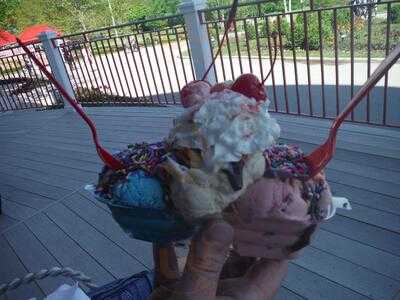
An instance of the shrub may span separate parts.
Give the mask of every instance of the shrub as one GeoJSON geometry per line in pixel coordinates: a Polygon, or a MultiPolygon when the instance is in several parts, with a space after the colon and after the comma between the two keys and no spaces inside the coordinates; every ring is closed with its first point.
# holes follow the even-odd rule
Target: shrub
{"type": "MultiPolygon", "coordinates": [[[[247,29],[246,36],[248,40],[256,39],[257,37],[256,27],[255,24],[249,24],[251,23],[247,24],[247,29]]],[[[266,37],[266,33],[265,22],[260,22],[257,24],[258,36],[260,38],[264,38],[266,37]]]]}
{"type": "Polygon", "coordinates": [[[389,18],[391,23],[400,23],[400,5],[396,5],[392,7],[391,8],[389,12],[389,18]]]}
{"type": "Polygon", "coordinates": [[[279,12],[283,12],[284,10],[284,6],[282,1],[276,1],[274,2],[266,3],[261,5],[261,12],[265,14],[269,14],[279,12]]]}
{"type": "MultiPolygon", "coordinates": [[[[317,14],[307,14],[307,42],[304,30],[304,20],[303,15],[298,15],[295,20],[294,28],[294,32],[293,41],[290,30],[290,25],[285,21],[286,25],[281,27],[283,28],[286,42],[286,47],[289,48],[297,47],[305,50],[308,41],[308,48],[311,50],[316,50],[320,48],[319,33],[319,27],[318,18],[317,14]]],[[[324,15],[321,21],[321,25],[322,35],[324,41],[329,42],[332,38],[333,34],[331,24],[324,15]]]]}
{"type": "MultiPolygon", "coordinates": [[[[386,25],[387,25],[385,21],[381,22],[373,22],[371,30],[371,50],[380,51],[386,51],[386,25]]],[[[357,18],[355,23],[354,34],[354,51],[365,52],[367,51],[368,37],[367,22],[361,18],[357,18]]],[[[400,24],[393,24],[391,27],[389,39],[390,45],[396,44],[394,43],[400,39],[400,24]]],[[[343,40],[343,43],[339,43],[339,48],[343,50],[349,50],[350,40],[350,34],[347,34],[343,40]]]]}
{"type": "MultiPolygon", "coordinates": [[[[349,9],[340,9],[338,10],[337,11],[337,27],[340,33],[341,32],[349,32],[350,30],[351,17],[349,9]]],[[[333,25],[333,14],[332,16],[332,27],[333,25]]]]}
{"type": "Polygon", "coordinates": [[[78,87],[77,92],[78,97],[77,98],[78,102],[87,103],[103,103],[108,101],[108,95],[104,93],[98,88],[93,88],[93,89],[82,87],[78,87]]]}

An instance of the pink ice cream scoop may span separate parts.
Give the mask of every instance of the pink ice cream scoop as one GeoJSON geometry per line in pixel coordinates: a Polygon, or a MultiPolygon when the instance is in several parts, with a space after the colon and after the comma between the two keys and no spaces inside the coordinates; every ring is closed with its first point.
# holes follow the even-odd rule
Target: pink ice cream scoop
{"type": "Polygon", "coordinates": [[[211,86],[208,82],[202,81],[193,81],[186,85],[180,92],[181,100],[183,107],[188,108],[193,106],[202,102],[209,96],[211,88],[211,86]]]}
{"type": "Polygon", "coordinates": [[[263,257],[274,259],[284,259],[291,251],[291,247],[298,243],[307,228],[314,228],[323,218],[322,213],[324,205],[328,206],[331,200],[331,193],[323,177],[305,182],[296,179],[288,179],[284,181],[277,178],[263,178],[251,185],[240,199],[234,203],[232,210],[227,218],[235,229],[234,249],[242,256],[263,257]]]}
{"type": "Polygon", "coordinates": [[[288,182],[291,180],[282,181],[276,178],[262,178],[249,187],[246,192],[236,204],[236,208],[244,222],[251,224],[253,220],[267,218],[278,218],[302,221],[303,222],[310,222],[310,216],[308,213],[308,204],[306,200],[302,198],[300,185],[301,185],[300,181],[292,181],[292,185],[288,182]]]}

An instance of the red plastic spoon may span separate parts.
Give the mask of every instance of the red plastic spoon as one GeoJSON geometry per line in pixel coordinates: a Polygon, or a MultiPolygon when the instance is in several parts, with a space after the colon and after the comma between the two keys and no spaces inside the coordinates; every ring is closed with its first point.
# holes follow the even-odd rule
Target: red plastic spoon
{"type": "Polygon", "coordinates": [[[86,114],[80,106],[65,90],[60,84],[46,68],[31,52],[22,42],[18,37],[17,40],[18,44],[22,47],[25,52],[33,61],[46,76],[55,86],[66,100],[67,100],[76,111],[84,120],[88,125],[92,133],[92,136],[95,144],[96,150],[99,156],[105,164],[110,168],[114,170],[120,170],[124,168],[122,162],[117,159],[100,145],[96,128],[93,122],[86,114]]]}
{"type": "Polygon", "coordinates": [[[336,139],[338,130],[343,122],[354,109],[364,98],[376,84],[388,71],[400,57],[400,43],[394,49],[380,64],[374,72],[354,96],[345,109],[334,121],[330,130],[329,136],[325,143],[320,146],[307,156],[304,159],[310,169],[310,173],[309,178],[313,177],[321,171],[329,162],[332,158],[334,154],[336,146],[336,139]]]}

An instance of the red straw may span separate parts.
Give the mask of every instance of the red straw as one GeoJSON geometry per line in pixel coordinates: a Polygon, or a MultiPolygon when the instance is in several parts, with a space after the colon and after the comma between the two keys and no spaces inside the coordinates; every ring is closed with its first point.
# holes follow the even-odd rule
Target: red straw
{"type": "Polygon", "coordinates": [[[62,95],[76,111],[88,125],[91,131],[94,143],[95,143],[96,149],[99,156],[106,166],[114,170],[119,170],[124,168],[124,167],[121,161],[117,159],[101,146],[98,137],[97,131],[95,126],[93,122],[86,114],[78,103],[71,97],[57,80],[53,76],[46,68],[22,42],[18,37],[17,40],[18,44],[22,47],[25,52],[33,61],[46,76],[55,86],[62,95]]]}
{"type": "Polygon", "coordinates": [[[272,34],[274,46],[274,56],[273,61],[271,65],[270,69],[268,73],[263,80],[260,85],[263,86],[265,83],[267,79],[268,79],[274,68],[275,63],[277,58],[277,34],[275,33],[272,34]]]}
{"type": "Polygon", "coordinates": [[[217,51],[211,63],[207,69],[203,76],[202,81],[206,81],[205,80],[211,69],[214,65],[216,60],[222,49],[224,42],[227,37],[230,27],[232,26],[235,19],[238,6],[238,0],[234,0],[231,9],[230,8],[228,19],[226,24],[224,33],[222,39],[219,44],[218,47],[217,51]]]}

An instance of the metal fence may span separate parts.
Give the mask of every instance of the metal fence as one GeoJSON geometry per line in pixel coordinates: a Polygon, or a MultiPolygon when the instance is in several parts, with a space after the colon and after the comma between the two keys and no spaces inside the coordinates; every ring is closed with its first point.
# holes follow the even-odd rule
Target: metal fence
{"type": "MultiPolygon", "coordinates": [[[[63,102],[58,92],[49,81],[45,78],[43,74],[23,52],[19,47],[14,47],[1,51],[0,62],[0,111],[29,109],[32,108],[46,109],[63,107],[63,102]]],[[[41,48],[41,44],[35,44],[30,46],[36,57],[44,64],[48,66],[46,56],[41,48]]]]}
{"type": "Polygon", "coordinates": [[[118,26],[95,30],[77,34],[64,36],[55,40],[64,58],[70,79],[78,101],[84,105],[162,105],[179,103],[179,90],[187,83],[194,79],[194,73],[188,41],[187,33],[184,25],[178,25],[183,22],[181,14],[167,17],[159,18],[118,26]]]}
{"type": "MultiPolygon", "coordinates": [[[[265,14],[271,1],[258,1],[251,3],[244,3],[239,6],[235,23],[222,50],[223,54],[218,60],[213,70],[218,81],[232,80],[244,73],[253,73],[263,78],[270,68],[274,51],[271,36],[273,32],[277,32],[277,50],[278,58],[270,79],[266,83],[272,105],[271,110],[276,112],[325,118],[333,118],[342,110],[360,86],[395,45],[400,42],[400,18],[394,14],[394,7],[400,5],[398,1],[394,1],[327,8],[318,8],[314,7],[288,13],[265,14]]],[[[356,122],[361,122],[391,126],[400,126],[400,66],[398,62],[388,74],[352,114],[349,120],[356,122]]],[[[225,22],[229,10],[228,6],[201,10],[200,16],[203,23],[207,25],[209,40],[214,53],[222,36],[225,22]]]]}
{"type": "MultiPolygon", "coordinates": [[[[266,84],[271,102],[271,111],[324,118],[333,118],[342,110],[360,86],[400,39],[400,19],[399,0],[359,5],[322,8],[314,6],[312,0],[309,6],[287,13],[269,13],[271,0],[240,3],[236,20],[222,49],[222,54],[217,60],[213,71],[218,81],[233,80],[243,73],[253,73],[263,79],[269,70],[275,50],[279,57],[272,73],[266,84]],[[278,47],[274,49],[271,34],[277,32],[278,47]]],[[[68,35],[53,39],[64,60],[66,70],[77,100],[85,106],[118,105],[153,105],[180,104],[179,90],[187,83],[194,79],[194,68],[188,35],[182,15],[174,15],[68,35]]],[[[12,48],[9,57],[0,58],[1,77],[0,88],[0,110],[20,109],[35,107],[57,107],[61,105],[58,94],[18,48],[12,48]]],[[[388,74],[349,117],[349,121],[400,127],[400,66],[398,62],[388,74]]],[[[207,29],[207,38],[213,55],[223,34],[226,19],[230,6],[204,9],[199,12],[200,21],[207,29]]],[[[46,64],[46,57],[38,44],[36,50],[37,56],[46,64]]]]}

